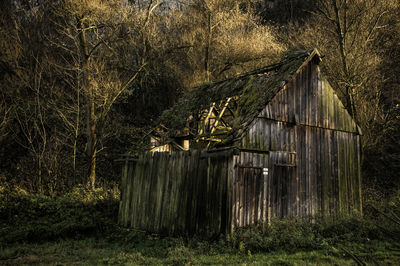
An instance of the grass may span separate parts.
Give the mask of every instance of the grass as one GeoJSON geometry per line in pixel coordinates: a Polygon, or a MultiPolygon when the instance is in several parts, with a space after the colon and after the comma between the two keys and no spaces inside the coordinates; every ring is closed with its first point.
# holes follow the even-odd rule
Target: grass
{"type": "Polygon", "coordinates": [[[142,264],[202,265],[206,264],[253,265],[321,265],[325,264],[342,265],[397,265],[400,260],[400,226],[400,194],[385,202],[365,202],[374,206],[366,209],[363,217],[346,217],[329,221],[323,220],[312,223],[300,220],[276,220],[266,227],[254,226],[237,231],[231,235],[212,241],[198,238],[164,237],[118,227],[116,221],[118,209],[119,195],[117,189],[88,191],[81,187],[57,198],[31,194],[18,190],[0,190],[0,265],[38,264],[43,265],[70,265],[77,264],[90,265],[113,264],[133,265],[142,264]]]}
{"type": "MultiPolygon", "coordinates": [[[[344,250],[344,247],[319,250],[290,252],[286,251],[280,251],[257,253],[248,252],[244,254],[233,250],[217,250],[211,246],[206,249],[202,246],[190,247],[177,239],[162,239],[151,237],[137,244],[133,244],[109,241],[105,239],[91,238],[76,240],[63,240],[47,242],[39,244],[23,244],[11,246],[0,250],[0,265],[38,264],[55,264],[60,265],[83,264],[89,265],[110,264],[151,264],[155,265],[166,264],[182,265],[199,264],[251,264],[274,265],[319,265],[323,264],[352,265],[356,264],[356,260],[344,250]]],[[[357,253],[357,257],[362,263],[384,265],[396,265],[400,260],[400,246],[387,242],[376,243],[372,242],[369,245],[355,246],[349,242],[345,249],[357,253]]]]}

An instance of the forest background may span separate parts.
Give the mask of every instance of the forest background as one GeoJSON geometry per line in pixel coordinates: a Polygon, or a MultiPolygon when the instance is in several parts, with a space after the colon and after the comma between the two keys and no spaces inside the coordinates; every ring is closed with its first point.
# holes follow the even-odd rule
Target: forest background
{"type": "Polygon", "coordinates": [[[182,264],[191,263],[317,263],[394,263],[400,259],[400,181],[400,2],[395,0],[86,0],[8,0],[0,3],[0,264],[41,263],[162,263],[182,264]],[[280,61],[289,51],[317,48],[323,56],[322,70],[349,112],[362,129],[362,171],[364,216],[309,223],[302,221],[275,221],[268,228],[251,228],[207,243],[196,239],[166,238],[123,229],[116,226],[121,165],[116,162],[123,154],[143,151],[149,148],[148,135],[164,110],[170,108],[187,89],[208,82],[218,81],[280,61]],[[280,250],[291,253],[306,250],[317,253],[259,255],[252,257],[252,252],[271,252],[280,250]],[[42,243],[39,248],[29,243],[42,243]]]}
{"type": "Polygon", "coordinates": [[[187,88],[237,75],[280,60],[288,51],[317,48],[324,57],[323,70],[347,109],[361,127],[363,134],[363,169],[362,174],[364,186],[389,194],[399,187],[398,176],[400,169],[400,140],[399,75],[400,47],[399,5],[397,1],[366,0],[362,1],[254,1],[250,0],[138,1],[63,0],[59,1],[2,1],[0,24],[0,75],[1,79],[0,108],[0,175],[2,182],[32,191],[53,195],[71,189],[79,183],[91,188],[118,183],[120,166],[114,162],[122,154],[148,149],[147,133],[155,126],[162,111],[170,107],[187,88]]]}

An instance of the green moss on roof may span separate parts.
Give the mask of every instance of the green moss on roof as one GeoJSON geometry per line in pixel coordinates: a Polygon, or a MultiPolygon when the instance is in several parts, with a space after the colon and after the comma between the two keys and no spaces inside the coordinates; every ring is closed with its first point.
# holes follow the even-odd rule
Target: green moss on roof
{"type": "Polygon", "coordinates": [[[171,109],[166,110],[162,115],[159,122],[165,125],[173,135],[174,131],[184,128],[189,116],[197,111],[207,109],[215,102],[234,96],[239,96],[238,102],[238,107],[236,111],[236,116],[233,126],[233,131],[245,128],[261,110],[283,87],[290,79],[293,74],[304,64],[309,62],[316,54],[319,55],[317,50],[298,51],[288,54],[283,61],[236,77],[213,83],[208,83],[188,90],[171,109]]]}

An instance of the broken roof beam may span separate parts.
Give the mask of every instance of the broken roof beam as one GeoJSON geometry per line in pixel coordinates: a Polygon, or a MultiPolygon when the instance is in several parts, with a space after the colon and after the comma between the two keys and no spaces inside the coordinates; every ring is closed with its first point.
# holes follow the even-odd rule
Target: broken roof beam
{"type": "Polygon", "coordinates": [[[203,120],[205,121],[200,121],[199,125],[200,127],[199,131],[199,135],[201,135],[205,132],[206,126],[213,112],[213,110],[215,106],[215,102],[213,102],[205,119],[203,120]]]}
{"type": "MultiPolygon", "coordinates": [[[[229,127],[229,126],[222,117],[225,115],[223,113],[220,119],[219,120],[226,126],[224,127],[229,127]]],[[[220,114],[216,108],[215,107],[213,111],[217,118],[218,117],[220,116],[220,114]]]]}
{"type": "Polygon", "coordinates": [[[231,99],[231,97],[229,97],[224,105],[224,106],[215,122],[211,129],[211,134],[215,131],[217,126],[218,126],[219,121],[221,120],[223,115],[227,108],[227,106],[228,106],[231,99]]]}

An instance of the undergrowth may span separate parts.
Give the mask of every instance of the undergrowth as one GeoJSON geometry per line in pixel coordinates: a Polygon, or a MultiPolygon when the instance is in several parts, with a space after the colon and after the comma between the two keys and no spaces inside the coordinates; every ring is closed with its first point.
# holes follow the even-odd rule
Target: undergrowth
{"type": "Polygon", "coordinates": [[[7,189],[0,190],[0,243],[5,244],[20,242],[38,242],[58,239],[59,238],[73,238],[104,233],[114,230],[117,220],[119,201],[119,192],[117,188],[106,190],[102,189],[88,190],[82,187],[76,187],[70,192],[58,197],[53,197],[37,194],[31,194],[19,188],[7,189]]]}
{"type": "Polygon", "coordinates": [[[376,200],[372,197],[365,201],[363,216],[358,215],[328,218],[315,218],[308,221],[299,219],[279,220],[274,220],[269,224],[261,224],[238,230],[227,238],[227,242],[236,249],[242,252],[298,251],[311,250],[330,250],[334,247],[342,246],[351,243],[354,245],[361,245],[388,241],[394,243],[400,242],[400,192],[385,200],[376,200]]]}
{"type": "Polygon", "coordinates": [[[87,240],[90,247],[105,252],[104,257],[113,257],[106,263],[122,263],[126,262],[145,263],[189,264],[194,262],[205,263],[211,257],[237,256],[233,262],[243,261],[241,255],[248,259],[243,262],[252,262],[251,258],[257,254],[288,253],[287,254],[316,252],[325,259],[332,255],[350,259],[359,263],[363,261],[373,261],[390,249],[396,250],[390,256],[400,256],[400,216],[400,192],[388,200],[365,200],[364,215],[329,219],[302,220],[298,219],[274,220],[269,224],[260,224],[246,228],[239,229],[228,235],[223,235],[211,241],[196,236],[190,237],[164,237],[131,229],[120,228],[117,224],[119,201],[119,189],[105,189],[87,190],[81,186],[62,196],[54,197],[28,193],[20,189],[0,189],[0,250],[7,253],[0,260],[25,254],[21,248],[25,245],[41,244],[51,253],[52,248],[45,243],[64,241],[70,253],[74,253],[74,244],[84,245],[87,240]],[[379,254],[372,258],[368,257],[370,253],[379,254]],[[72,244],[68,241],[84,241],[72,244]]]}

